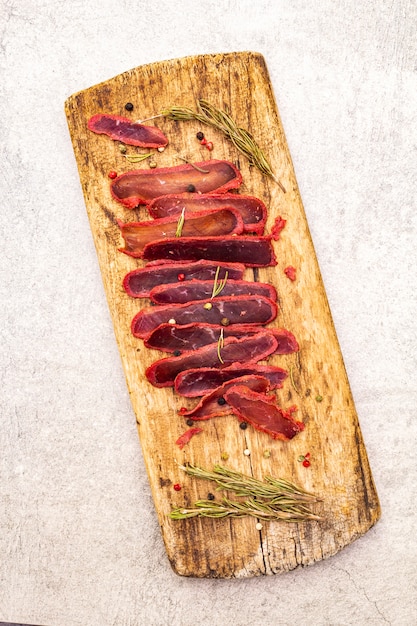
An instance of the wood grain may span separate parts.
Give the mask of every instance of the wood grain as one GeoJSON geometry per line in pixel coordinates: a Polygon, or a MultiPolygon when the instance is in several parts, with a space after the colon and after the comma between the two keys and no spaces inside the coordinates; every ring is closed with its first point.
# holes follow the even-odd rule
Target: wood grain
{"type": "Polygon", "coordinates": [[[139,67],[71,96],[66,102],[66,113],[93,236],[137,424],[159,522],[172,568],[180,575],[204,577],[242,577],[280,573],[327,558],[365,533],[380,517],[380,509],[357,416],[285,138],[264,59],[260,54],[248,52],[188,57],[139,67]],[[250,428],[242,431],[233,415],[204,422],[203,429],[181,452],[174,442],[186,427],[177,410],[188,403],[174,395],[171,389],[155,389],[145,380],[145,368],[163,354],[146,348],[130,332],[131,319],[148,301],[130,299],[121,287],[124,275],[142,263],[117,251],[122,242],[116,219],[131,221],[146,218],[144,210],[128,211],[110,196],[108,172],[114,168],[119,174],[133,168],[120,154],[117,143],[87,131],[87,121],[92,114],[103,112],[144,119],[174,104],[195,108],[197,98],[204,98],[220,108],[228,108],[237,122],[253,134],[266,153],[286,192],[254,168],[218,132],[204,129],[216,148],[209,154],[194,138],[201,125],[193,122],[175,123],[161,117],[154,122],[169,138],[170,144],[163,153],[154,153],[159,167],[179,164],[178,154],[199,162],[211,156],[231,160],[241,169],[244,181],[239,193],[259,196],[269,208],[267,233],[278,214],[288,221],[279,241],[274,244],[279,266],[246,271],[245,278],[269,282],[278,289],[281,309],[274,325],[294,332],[300,345],[299,354],[273,357],[270,362],[292,372],[277,396],[280,406],[298,405],[297,417],[306,423],[305,430],[288,443],[278,442],[250,428]],[[268,474],[294,481],[324,498],[317,510],[325,521],[295,524],[267,522],[259,533],[253,519],[194,519],[174,522],[167,516],[173,507],[193,504],[196,499],[205,498],[211,487],[207,482],[187,478],[177,466],[186,461],[211,469],[225,451],[229,456],[227,466],[260,478],[268,474]],[[291,282],[282,271],[289,264],[297,268],[297,281],[291,282]],[[309,450],[312,466],[306,470],[296,459],[309,450]],[[130,100],[136,107],[127,115],[123,105],[130,100]],[[173,490],[175,482],[183,485],[180,493],[173,490]],[[252,452],[249,458],[242,453],[247,447],[252,452]],[[267,448],[272,452],[268,459],[263,454],[267,448]]]}

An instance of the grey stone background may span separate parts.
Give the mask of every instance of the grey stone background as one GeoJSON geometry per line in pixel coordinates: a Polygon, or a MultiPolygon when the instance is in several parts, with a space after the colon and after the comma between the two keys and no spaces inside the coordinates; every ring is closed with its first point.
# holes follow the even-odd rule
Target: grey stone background
{"type": "Polygon", "coordinates": [[[393,624],[409,626],[417,623],[416,467],[417,463],[416,280],[417,6],[415,0],[176,1],[0,0],[1,218],[0,291],[1,302],[0,465],[0,620],[54,626],[220,626],[393,624]],[[173,574],[165,555],[93,246],[63,108],[67,96],[138,65],[193,54],[244,50],[262,52],[268,65],[335,322],[383,511],[381,521],[365,536],[329,560],[276,577],[226,581],[185,579],[173,574]]]}

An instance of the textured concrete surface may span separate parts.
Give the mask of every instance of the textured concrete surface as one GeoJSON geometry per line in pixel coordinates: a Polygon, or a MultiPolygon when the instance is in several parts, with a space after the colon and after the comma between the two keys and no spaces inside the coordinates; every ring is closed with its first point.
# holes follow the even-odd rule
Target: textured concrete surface
{"type": "Polygon", "coordinates": [[[0,88],[1,130],[1,228],[0,285],[1,306],[0,463],[0,620],[54,626],[213,626],[390,624],[407,626],[416,623],[417,606],[416,473],[416,275],[417,52],[416,48],[417,6],[414,0],[181,1],[138,2],[23,0],[1,0],[0,88]],[[277,577],[230,581],[181,579],[171,571],[160,536],[89,228],[63,109],[64,100],[71,94],[141,64],[185,55],[253,49],[264,54],[271,75],[343,353],[383,511],[382,520],[362,538],[327,561],[277,577]]]}

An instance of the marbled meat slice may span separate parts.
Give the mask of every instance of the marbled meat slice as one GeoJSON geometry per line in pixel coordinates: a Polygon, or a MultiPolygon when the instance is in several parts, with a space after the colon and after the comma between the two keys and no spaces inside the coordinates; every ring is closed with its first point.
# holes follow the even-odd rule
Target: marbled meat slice
{"type": "Polygon", "coordinates": [[[192,260],[204,259],[214,261],[240,262],[249,267],[258,267],[273,266],[277,264],[270,236],[261,237],[232,235],[232,236],[219,237],[185,238],[185,237],[156,241],[145,246],[143,258],[148,261],[159,259],[186,260],[192,260]]]}
{"type": "Polygon", "coordinates": [[[111,183],[111,193],[114,198],[128,208],[134,208],[139,205],[149,203],[152,199],[165,194],[182,193],[191,190],[195,193],[207,193],[213,191],[220,193],[239,187],[242,181],[241,172],[232,164],[226,160],[214,160],[196,163],[197,169],[188,163],[176,166],[163,168],[132,170],[120,175],[111,183]]]}
{"type": "Polygon", "coordinates": [[[167,137],[156,126],[149,126],[133,122],[129,119],[115,115],[97,114],[90,118],[87,125],[90,130],[98,134],[104,134],[108,136],[113,140],[122,142],[129,145],[153,148],[165,147],[168,143],[167,137]]]}
{"type": "MultiPolygon", "coordinates": [[[[253,335],[260,331],[259,326],[255,326],[248,324],[237,324],[225,326],[203,323],[194,323],[183,325],[171,324],[168,323],[159,325],[153,332],[149,334],[145,340],[145,344],[148,348],[161,350],[165,352],[170,352],[194,350],[210,343],[213,343],[219,340],[221,331],[223,331],[223,337],[226,338],[232,336],[239,338],[253,335]]],[[[267,330],[273,334],[277,340],[278,344],[275,354],[289,354],[298,351],[299,347],[294,335],[285,329],[279,328],[268,328],[267,330]]]]}
{"type": "Polygon", "coordinates": [[[222,385],[203,397],[194,408],[187,411],[181,411],[181,415],[185,418],[190,418],[195,421],[204,420],[232,413],[231,407],[225,402],[224,397],[225,393],[234,385],[239,384],[259,393],[266,393],[270,388],[268,379],[257,375],[246,375],[226,382],[222,385]]]}
{"type": "Polygon", "coordinates": [[[242,385],[235,385],[228,390],[224,396],[226,401],[230,406],[235,414],[239,419],[252,425],[255,429],[269,434],[272,438],[284,441],[288,441],[304,429],[304,423],[295,420],[292,416],[293,410],[285,411],[270,401],[270,397],[264,395],[264,394],[253,391],[242,385]]]}
{"type": "Polygon", "coordinates": [[[147,368],[146,376],[150,383],[157,387],[173,386],[176,376],[182,371],[199,367],[206,367],[217,368],[226,367],[235,363],[255,362],[265,359],[276,350],[276,339],[269,333],[259,333],[255,336],[238,340],[232,337],[225,340],[220,352],[218,344],[210,344],[194,351],[184,352],[181,356],[164,358],[157,361],[147,368]],[[221,357],[219,360],[219,352],[221,357]]]}
{"type": "MultiPolygon", "coordinates": [[[[154,302],[158,304],[183,303],[194,300],[208,299],[213,297],[213,291],[215,284],[213,280],[201,281],[192,280],[180,282],[170,285],[162,285],[154,288],[150,293],[150,299],[154,302]]],[[[225,284],[221,291],[216,297],[248,295],[258,295],[266,297],[277,302],[277,293],[275,288],[271,285],[259,282],[227,279],[225,284]]]]}
{"type": "Polygon", "coordinates": [[[255,197],[232,193],[216,194],[212,193],[206,194],[185,193],[183,194],[169,194],[154,199],[147,206],[150,215],[155,218],[160,218],[168,216],[179,215],[184,208],[186,214],[193,211],[199,211],[202,209],[220,208],[231,207],[239,211],[242,217],[244,226],[244,231],[261,235],[263,234],[267,215],[267,210],[265,204],[259,199],[255,197]]]}
{"type": "Polygon", "coordinates": [[[206,300],[194,301],[183,304],[174,304],[148,307],[143,309],[136,314],[132,321],[131,329],[134,336],[144,339],[158,326],[163,323],[186,324],[193,322],[205,322],[225,325],[241,323],[263,325],[272,321],[277,315],[277,305],[271,300],[262,296],[237,296],[206,300]]]}
{"type": "MultiPolygon", "coordinates": [[[[156,240],[175,237],[178,227],[178,220],[175,216],[153,220],[137,222],[119,223],[122,236],[125,242],[125,247],[118,250],[132,257],[141,258],[146,244],[156,240]]],[[[185,219],[181,231],[181,236],[190,237],[220,236],[234,234],[241,234],[243,230],[243,223],[240,215],[235,209],[214,209],[210,211],[197,212],[190,215],[185,219]]]]}
{"type": "Polygon", "coordinates": [[[281,388],[288,375],[287,370],[271,365],[262,365],[254,362],[245,364],[236,363],[222,369],[207,367],[202,367],[186,370],[178,374],[175,380],[175,391],[180,395],[184,397],[197,397],[206,395],[227,382],[243,376],[252,375],[261,376],[268,379],[271,390],[281,388]]]}
{"type": "Polygon", "coordinates": [[[228,278],[238,280],[242,279],[245,268],[244,264],[220,263],[215,263],[204,260],[194,262],[184,261],[174,262],[170,261],[152,262],[148,263],[146,267],[133,270],[124,276],[123,287],[129,296],[137,298],[149,297],[151,289],[159,285],[194,279],[199,280],[213,280],[219,267],[218,280],[225,278],[225,272],[228,272],[228,278]]]}

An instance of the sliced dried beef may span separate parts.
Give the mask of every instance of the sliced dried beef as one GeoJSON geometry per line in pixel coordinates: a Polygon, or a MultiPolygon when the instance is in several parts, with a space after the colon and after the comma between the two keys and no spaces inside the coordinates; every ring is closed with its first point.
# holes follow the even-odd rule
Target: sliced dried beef
{"type": "Polygon", "coordinates": [[[90,130],[98,134],[104,134],[108,136],[112,139],[130,145],[141,147],[155,148],[164,147],[168,144],[168,139],[156,126],[149,126],[133,122],[129,119],[115,115],[97,114],[90,118],[87,125],[90,130]]]}
{"type": "Polygon", "coordinates": [[[146,369],[146,377],[154,386],[159,387],[173,386],[176,376],[183,371],[200,367],[222,368],[237,363],[257,362],[266,358],[274,352],[277,343],[275,338],[269,333],[259,333],[254,337],[244,338],[239,340],[233,337],[226,339],[220,351],[217,343],[205,346],[194,351],[186,352],[177,357],[170,357],[158,360],[146,369]]]}
{"type": "Polygon", "coordinates": [[[214,261],[241,262],[248,267],[258,267],[273,266],[277,264],[270,236],[265,237],[232,235],[223,237],[182,238],[168,239],[154,242],[146,245],[142,256],[145,260],[168,259],[177,260],[192,260],[204,259],[214,261]]]}
{"type": "Polygon", "coordinates": [[[262,296],[236,296],[189,302],[184,304],[173,304],[162,306],[153,306],[142,309],[134,318],[131,325],[132,333],[137,337],[144,339],[158,326],[163,323],[186,324],[193,322],[205,322],[224,325],[245,323],[250,324],[263,325],[272,321],[277,316],[277,304],[262,296]]]}
{"type": "Polygon", "coordinates": [[[272,438],[284,441],[288,441],[304,429],[304,423],[295,420],[292,416],[293,409],[286,411],[271,402],[271,397],[265,396],[264,394],[253,391],[242,385],[237,385],[230,388],[225,394],[225,399],[239,419],[252,425],[255,429],[269,434],[272,438]]]}
{"type": "MultiPolygon", "coordinates": [[[[163,285],[153,288],[150,294],[150,299],[157,304],[183,303],[195,300],[209,299],[213,296],[213,290],[217,284],[213,280],[201,281],[192,280],[180,282],[170,285],[163,285]]],[[[277,300],[277,293],[275,288],[271,285],[259,282],[227,279],[221,291],[217,297],[249,295],[260,295],[275,301],[277,300]]]]}
{"type": "Polygon", "coordinates": [[[214,160],[196,163],[197,169],[188,163],[176,166],[163,168],[132,170],[120,175],[111,183],[111,193],[114,198],[128,208],[133,208],[139,205],[148,203],[156,197],[167,194],[176,194],[188,191],[198,194],[212,192],[222,193],[240,186],[242,179],[240,171],[231,163],[226,160],[214,160]]]}
{"type": "MultiPolygon", "coordinates": [[[[141,258],[145,245],[156,240],[175,237],[179,227],[177,217],[169,217],[139,222],[119,223],[122,236],[125,242],[125,247],[118,249],[131,257],[141,258]]],[[[243,230],[243,223],[240,214],[233,209],[212,209],[214,210],[194,213],[185,218],[181,230],[181,236],[190,237],[220,236],[234,234],[241,234],[243,230]]]]}
{"type": "MultiPolygon", "coordinates": [[[[170,324],[169,323],[160,325],[148,335],[145,341],[145,345],[150,348],[172,353],[178,351],[186,351],[195,349],[219,340],[222,330],[224,339],[231,336],[238,338],[253,335],[260,331],[259,326],[255,326],[248,324],[237,324],[226,326],[216,325],[204,323],[193,323],[184,325],[170,324]]],[[[293,334],[286,330],[281,328],[268,328],[267,331],[272,333],[277,340],[277,348],[274,354],[289,354],[299,350],[299,346],[293,334]]]]}
{"type": "Polygon", "coordinates": [[[269,381],[270,389],[274,389],[281,388],[288,375],[287,371],[281,368],[270,365],[262,365],[254,362],[246,364],[236,363],[222,369],[206,367],[195,368],[186,370],[178,374],[175,380],[175,391],[180,395],[186,397],[198,397],[206,395],[227,382],[243,376],[254,375],[261,376],[269,381]]]}
{"type": "Polygon", "coordinates": [[[227,391],[234,385],[239,384],[259,393],[266,393],[270,388],[268,379],[257,375],[246,375],[227,382],[218,387],[210,393],[204,396],[194,408],[187,411],[181,411],[181,415],[186,418],[190,418],[196,421],[205,420],[232,413],[231,407],[226,402],[224,396],[227,391]]]}
{"type": "Polygon", "coordinates": [[[220,263],[215,263],[204,260],[193,262],[186,261],[172,262],[168,261],[154,262],[150,262],[143,268],[136,269],[125,275],[123,282],[123,287],[129,296],[137,298],[149,297],[150,291],[155,287],[159,285],[191,280],[207,280],[214,279],[214,278],[219,267],[218,280],[224,279],[227,270],[228,278],[238,280],[242,279],[245,268],[244,264],[220,263]]]}
{"type": "Polygon", "coordinates": [[[152,217],[159,218],[178,215],[185,209],[185,214],[203,209],[222,208],[227,208],[231,207],[237,210],[242,216],[245,232],[255,233],[259,235],[263,235],[267,214],[267,210],[265,205],[259,198],[232,193],[216,194],[212,193],[208,194],[201,194],[186,193],[182,194],[172,194],[164,195],[153,200],[147,205],[147,209],[152,217]]]}

